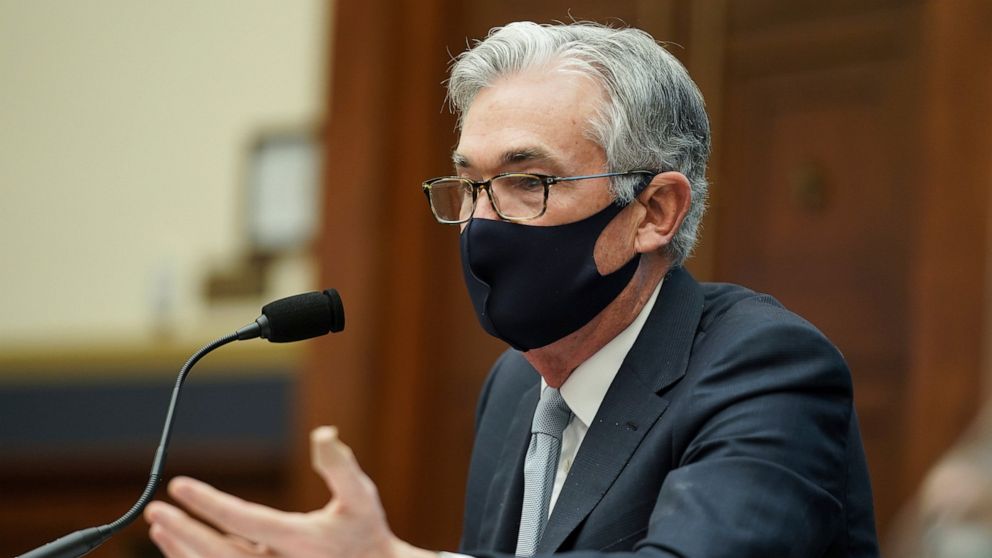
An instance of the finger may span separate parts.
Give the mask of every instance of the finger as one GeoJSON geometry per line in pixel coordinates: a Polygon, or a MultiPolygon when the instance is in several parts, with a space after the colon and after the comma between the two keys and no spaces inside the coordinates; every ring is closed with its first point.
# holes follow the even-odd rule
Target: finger
{"type": "Polygon", "coordinates": [[[146,511],[146,517],[152,524],[153,540],[161,541],[163,546],[176,557],[181,558],[200,556],[249,556],[249,554],[234,544],[225,536],[191,517],[178,508],[161,502],[152,502],[146,511]]]}
{"type": "Polygon", "coordinates": [[[229,533],[275,547],[288,535],[291,515],[265,506],[249,502],[218,490],[202,482],[186,477],[178,477],[169,483],[169,493],[196,515],[229,533]]]}
{"type": "MultiPolygon", "coordinates": [[[[175,536],[160,524],[155,523],[149,528],[149,535],[151,539],[167,558],[192,558],[200,556],[191,549],[183,544],[175,536]]],[[[271,555],[270,549],[265,545],[255,543],[237,536],[229,536],[227,540],[246,554],[254,556],[262,556],[271,555]]]]}
{"type": "Polygon", "coordinates": [[[311,455],[313,468],[325,481],[339,504],[356,509],[365,509],[369,503],[371,482],[360,468],[351,449],[338,439],[336,427],[323,426],[311,431],[311,455]]]}
{"type": "Polygon", "coordinates": [[[188,548],[183,545],[169,532],[161,524],[153,523],[149,530],[149,536],[155,545],[159,548],[166,558],[192,558],[196,555],[188,548]]]}
{"type": "Polygon", "coordinates": [[[268,545],[261,543],[257,543],[238,535],[229,535],[228,540],[233,544],[248,553],[262,556],[271,554],[272,550],[268,545]]]}

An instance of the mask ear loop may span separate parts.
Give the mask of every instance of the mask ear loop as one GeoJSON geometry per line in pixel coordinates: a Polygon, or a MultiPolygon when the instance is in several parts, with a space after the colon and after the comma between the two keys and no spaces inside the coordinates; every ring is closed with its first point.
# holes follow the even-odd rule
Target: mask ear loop
{"type": "Polygon", "coordinates": [[[635,185],[632,192],[631,199],[623,204],[621,205],[625,206],[637,201],[637,197],[642,193],[658,174],[659,174],[665,170],[657,172],[647,171],[639,175],[641,177],[635,185]]]}

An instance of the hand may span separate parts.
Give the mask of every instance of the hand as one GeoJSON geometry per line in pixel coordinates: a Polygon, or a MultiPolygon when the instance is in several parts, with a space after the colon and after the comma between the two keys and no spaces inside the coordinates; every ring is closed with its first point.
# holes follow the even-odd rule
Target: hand
{"type": "Polygon", "coordinates": [[[311,433],[312,466],[325,480],[332,493],[332,498],[323,508],[309,513],[288,513],[245,501],[190,478],[175,478],[169,485],[169,493],[177,501],[203,521],[194,518],[179,508],[160,502],[152,502],[143,514],[150,525],[150,537],[167,558],[280,556],[306,558],[416,558],[437,556],[432,553],[412,546],[400,540],[390,531],[374,484],[359,467],[350,448],[338,440],[336,428],[320,427],[311,433]]]}

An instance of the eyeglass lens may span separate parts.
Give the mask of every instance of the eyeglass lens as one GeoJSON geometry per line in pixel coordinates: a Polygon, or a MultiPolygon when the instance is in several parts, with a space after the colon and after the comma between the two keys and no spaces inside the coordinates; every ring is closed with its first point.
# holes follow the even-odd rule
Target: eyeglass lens
{"type": "Polygon", "coordinates": [[[462,221],[471,217],[473,210],[472,187],[469,181],[452,179],[438,181],[431,184],[429,192],[431,205],[438,219],[446,221],[462,221]]]}
{"type": "MultiPolygon", "coordinates": [[[[489,190],[492,194],[494,206],[503,217],[514,219],[528,219],[540,215],[544,209],[545,197],[545,187],[540,178],[530,175],[513,174],[497,177],[491,181],[489,190]]],[[[430,197],[433,208],[438,218],[449,221],[460,221],[469,219],[473,213],[472,186],[468,180],[449,179],[435,182],[430,185],[430,197]]]]}

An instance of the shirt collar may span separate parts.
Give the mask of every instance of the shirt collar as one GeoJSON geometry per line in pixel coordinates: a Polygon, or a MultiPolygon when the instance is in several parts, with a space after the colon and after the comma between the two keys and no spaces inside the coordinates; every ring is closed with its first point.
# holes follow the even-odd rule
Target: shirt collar
{"type": "MultiPolygon", "coordinates": [[[[640,333],[655,303],[661,288],[662,279],[634,321],[592,356],[578,366],[569,376],[560,389],[561,395],[575,416],[587,427],[592,423],[604,398],[624,359],[640,333]]],[[[547,383],[542,379],[542,392],[547,383]]]]}

